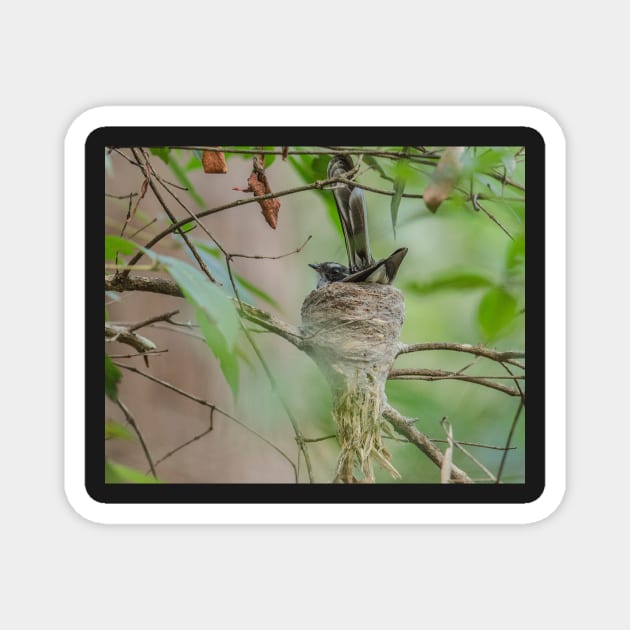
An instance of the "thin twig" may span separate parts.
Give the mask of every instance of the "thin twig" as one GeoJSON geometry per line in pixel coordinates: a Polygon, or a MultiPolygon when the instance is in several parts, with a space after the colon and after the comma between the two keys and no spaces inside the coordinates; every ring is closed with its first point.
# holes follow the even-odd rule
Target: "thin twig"
{"type": "Polygon", "coordinates": [[[120,200],[132,198],[138,195],[139,194],[135,192],[131,192],[124,195],[116,195],[108,193],[105,193],[105,197],[120,200]]]}
{"type": "Polygon", "coordinates": [[[514,239],[511,233],[499,222],[497,218],[479,203],[479,195],[473,195],[471,201],[475,210],[480,210],[486,214],[513,242],[514,239]]]}
{"type": "Polygon", "coordinates": [[[488,477],[491,481],[496,481],[495,477],[487,467],[485,466],[474,456],[466,449],[462,445],[462,443],[455,441],[454,443],[456,448],[464,453],[465,455],[485,472],[488,477]]]}
{"type": "MultiPolygon", "coordinates": [[[[188,247],[203,273],[207,276],[209,280],[215,284],[218,284],[194,246],[189,239],[185,232],[180,228],[190,220],[188,219],[176,228],[186,245],[188,247]]],[[[168,206],[157,189],[149,172],[152,168],[150,161],[145,155],[145,164],[143,168],[146,168],[148,180],[148,184],[159,203],[173,224],[177,225],[178,222],[168,206]]],[[[140,163],[140,159],[134,148],[130,148],[137,162],[140,163]]],[[[136,260],[134,260],[138,255],[137,253],[130,262],[130,265],[135,264],[136,260]]],[[[124,270],[121,275],[127,276],[129,272],[124,270]]],[[[141,249],[139,253],[145,253],[141,249]]]]}
{"type": "MultiPolygon", "coordinates": [[[[502,450],[500,451],[509,450],[515,450],[517,447],[508,447],[508,448],[501,446],[489,445],[480,443],[463,441],[456,441],[456,444],[467,446],[471,446],[488,449],[495,450],[502,450]]],[[[432,442],[442,443],[446,443],[448,441],[443,439],[435,438],[430,438],[432,442]]]]}
{"type": "MultiPolygon", "coordinates": [[[[293,188],[278,192],[274,192],[263,195],[242,199],[198,212],[194,215],[197,221],[203,217],[223,211],[232,208],[252,203],[258,203],[265,200],[277,198],[306,191],[321,190],[333,184],[343,182],[345,177],[336,177],[328,179],[315,181],[309,184],[293,188]]],[[[150,240],[143,248],[150,249],[156,244],[170,234],[191,221],[187,218],[174,223],[150,240]]],[[[145,254],[144,250],[139,250],[129,262],[130,266],[136,264],[145,254]]]]}
{"type": "MultiPolygon", "coordinates": [[[[435,447],[429,438],[413,426],[413,421],[403,416],[395,409],[387,404],[383,412],[383,417],[391,424],[395,431],[405,437],[420,450],[434,463],[441,469],[444,457],[440,450],[435,447]]],[[[466,483],[472,483],[472,481],[466,473],[454,465],[452,465],[451,472],[451,479],[453,482],[466,483]]]]}
{"type": "MultiPolygon", "coordinates": [[[[520,393],[520,403],[512,422],[506,443],[506,449],[502,456],[497,475],[496,483],[500,483],[500,481],[507,457],[507,448],[510,444],[513,437],[520,414],[525,405],[525,395],[517,380],[516,385],[520,393]]],[[[512,376],[512,372],[504,362],[501,362],[502,367],[512,376]]]]}
{"type": "Polygon", "coordinates": [[[522,364],[513,360],[517,358],[524,358],[526,353],[518,351],[498,351],[483,346],[459,343],[439,342],[431,343],[401,344],[397,356],[403,354],[422,351],[439,350],[445,350],[463,352],[481,356],[499,362],[505,362],[520,368],[525,368],[522,364]]]}
{"type": "Polygon", "coordinates": [[[131,240],[134,238],[143,231],[158,221],[156,217],[149,222],[142,226],[132,234],[130,235],[129,235],[128,239],[131,240]]]}
{"type": "MultiPolygon", "coordinates": [[[[272,149],[263,150],[259,148],[249,149],[242,148],[216,147],[190,146],[171,146],[168,148],[173,148],[187,150],[198,150],[202,151],[252,155],[353,155],[367,155],[392,159],[398,159],[404,156],[402,152],[378,150],[367,147],[361,147],[342,149],[329,148],[321,149],[302,150],[290,149],[286,151],[280,149],[276,150],[272,149]]],[[[434,165],[439,156],[427,153],[422,155],[414,154],[409,155],[416,162],[430,165],[434,165]]]]}
{"type": "Polygon", "coordinates": [[[337,438],[337,434],[331,434],[329,435],[324,436],[317,438],[302,438],[304,442],[310,443],[314,443],[323,441],[335,438],[337,438]]]}
{"type": "Polygon", "coordinates": [[[215,410],[214,408],[210,410],[210,426],[202,432],[196,435],[192,438],[186,441],[175,448],[168,452],[154,463],[156,467],[164,461],[194,442],[199,440],[209,433],[213,430],[213,418],[215,410]]]}
{"type": "MultiPolygon", "coordinates": [[[[344,177],[338,177],[337,179],[344,184],[349,184],[357,188],[360,188],[369,192],[372,192],[386,196],[393,196],[396,194],[394,191],[386,190],[366,185],[357,181],[348,179],[344,177]]],[[[403,193],[401,196],[404,198],[419,199],[423,199],[423,194],[403,193]]]]}
{"type": "Polygon", "coordinates": [[[488,380],[493,378],[502,379],[510,378],[515,379],[520,378],[524,380],[525,376],[517,376],[507,377],[501,376],[491,377],[475,376],[450,372],[442,370],[418,369],[392,369],[388,375],[388,379],[395,380],[421,380],[428,381],[451,380],[465,381],[477,384],[500,391],[511,396],[520,396],[519,390],[488,380]]]}
{"type": "Polygon", "coordinates": [[[155,466],[143,436],[135,419],[130,411],[122,401],[119,398],[116,403],[123,413],[126,419],[136,434],[140,443],[145,456],[149,465],[150,472],[154,478],[158,478],[155,470],[155,466]]]}
{"type": "Polygon", "coordinates": [[[441,423],[440,423],[444,430],[447,438],[448,445],[444,453],[443,459],[440,471],[440,480],[442,484],[447,484],[450,482],[453,462],[453,432],[452,425],[446,416],[442,418],[441,423]]]}
{"type": "Polygon", "coordinates": [[[107,342],[119,342],[131,346],[137,351],[143,353],[151,352],[157,349],[154,342],[136,333],[129,331],[126,327],[114,325],[109,322],[105,322],[104,333],[107,342]]]}
{"type": "Polygon", "coordinates": [[[296,466],[290,457],[268,439],[244,423],[217,406],[201,398],[187,392],[168,382],[162,380],[134,367],[119,363],[115,363],[118,367],[138,374],[199,404],[215,410],[233,422],[237,424],[260,439],[277,452],[288,461],[293,469],[295,474],[297,474],[296,466]]]}
{"type": "Polygon", "coordinates": [[[230,253],[229,256],[230,259],[237,258],[241,258],[261,260],[276,260],[284,258],[293,255],[302,251],[305,247],[307,243],[311,240],[312,236],[309,235],[302,245],[295,249],[287,253],[275,256],[255,255],[250,255],[234,253],[230,253]]]}
{"type": "Polygon", "coordinates": [[[119,155],[132,165],[135,166],[143,166],[138,162],[133,160],[126,155],[119,149],[115,147],[114,147],[109,150],[118,154],[119,155]]]}
{"type": "Polygon", "coordinates": [[[151,317],[138,323],[132,325],[128,327],[128,331],[131,332],[159,321],[169,321],[171,317],[179,313],[179,309],[151,317]]]}
{"type": "Polygon", "coordinates": [[[524,406],[523,399],[521,399],[510,428],[506,442],[505,450],[502,456],[496,478],[496,484],[500,483],[503,471],[507,457],[508,448],[511,443],[519,417],[524,406]]]}
{"type": "Polygon", "coordinates": [[[169,352],[167,348],[162,350],[155,350],[148,352],[144,352],[132,354],[122,355],[108,355],[110,359],[125,359],[132,358],[141,357],[145,358],[149,356],[158,355],[169,352]]]}

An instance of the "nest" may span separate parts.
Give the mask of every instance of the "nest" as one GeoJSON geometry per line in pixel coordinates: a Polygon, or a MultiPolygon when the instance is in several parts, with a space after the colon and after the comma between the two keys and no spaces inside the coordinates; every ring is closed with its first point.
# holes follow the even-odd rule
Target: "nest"
{"type": "Polygon", "coordinates": [[[369,283],[330,283],[310,293],[302,305],[302,331],[308,345],[306,349],[328,381],[333,395],[332,414],[336,424],[340,451],[335,477],[335,482],[350,483],[357,482],[374,483],[373,462],[377,463],[395,477],[401,477],[389,461],[390,457],[382,442],[381,427],[381,416],[385,401],[385,384],[398,350],[399,335],[404,319],[404,300],[401,292],[393,286],[369,283]]]}

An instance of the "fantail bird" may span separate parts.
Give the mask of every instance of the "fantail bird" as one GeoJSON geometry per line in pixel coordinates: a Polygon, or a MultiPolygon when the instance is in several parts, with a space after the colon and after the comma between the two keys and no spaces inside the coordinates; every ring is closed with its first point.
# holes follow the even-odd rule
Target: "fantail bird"
{"type": "MultiPolygon", "coordinates": [[[[343,232],[348,258],[348,267],[334,261],[308,265],[318,272],[317,288],[332,282],[370,282],[384,284],[391,284],[395,277],[399,267],[407,252],[407,248],[399,248],[388,257],[375,262],[370,251],[367,223],[367,210],[364,190],[351,184],[337,183],[333,192],[343,232]]],[[[353,162],[348,155],[337,155],[332,158],[328,166],[327,174],[329,179],[341,176],[353,169],[353,162]]]]}

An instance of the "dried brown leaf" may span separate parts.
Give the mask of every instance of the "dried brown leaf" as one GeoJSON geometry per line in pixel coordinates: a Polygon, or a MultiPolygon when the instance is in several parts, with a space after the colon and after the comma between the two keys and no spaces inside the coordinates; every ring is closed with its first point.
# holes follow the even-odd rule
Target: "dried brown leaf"
{"type": "MultiPolygon", "coordinates": [[[[264,156],[254,156],[253,161],[253,169],[248,179],[248,187],[244,192],[253,192],[255,197],[263,196],[272,192],[264,169],[264,156]]],[[[262,213],[267,223],[272,229],[276,229],[278,220],[278,215],[281,204],[277,198],[259,200],[258,202],[261,207],[262,213]]]]}
{"type": "Polygon", "coordinates": [[[227,173],[227,166],[224,154],[223,152],[213,151],[203,151],[202,158],[202,164],[205,173],[218,174],[223,174],[227,173]]]}

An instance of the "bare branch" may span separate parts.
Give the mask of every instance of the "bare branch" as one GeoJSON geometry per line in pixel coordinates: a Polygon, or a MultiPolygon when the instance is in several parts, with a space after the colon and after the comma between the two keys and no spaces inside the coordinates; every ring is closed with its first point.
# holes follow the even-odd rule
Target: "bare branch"
{"type": "Polygon", "coordinates": [[[144,353],[148,353],[153,351],[158,347],[152,341],[135,333],[129,331],[126,327],[114,325],[108,322],[105,322],[105,337],[108,342],[112,342],[116,341],[130,346],[139,352],[144,353]]]}
{"type": "Polygon", "coordinates": [[[511,396],[521,396],[519,390],[488,380],[493,378],[500,379],[515,379],[520,378],[524,380],[525,376],[514,376],[510,377],[500,376],[483,377],[451,372],[442,370],[418,369],[392,369],[389,374],[388,379],[395,380],[423,380],[427,381],[450,380],[455,380],[471,382],[506,393],[511,396]]]}
{"type": "Polygon", "coordinates": [[[154,323],[161,321],[169,321],[171,317],[179,313],[179,310],[175,310],[166,313],[149,318],[138,323],[131,325],[128,329],[130,333],[136,330],[154,323]]]}
{"type": "Polygon", "coordinates": [[[178,297],[184,297],[179,285],[169,278],[138,276],[137,275],[125,277],[118,275],[110,275],[105,277],[105,291],[123,292],[126,291],[143,291],[178,297]]]}
{"type": "Polygon", "coordinates": [[[215,410],[214,408],[210,410],[210,422],[209,427],[200,433],[169,451],[163,456],[154,463],[156,467],[163,462],[169,458],[189,445],[197,441],[202,438],[213,430],[213,419],[215,410]]]}
{"type": "MultiPolygon", "coordinates": [[[[134,276],[123,277],[113,275],[105,277],[105,290],[118,292],[131,291],[145,291],[180,297],[184,297],[180,287],[172,280],[167,278],[134,276]]],[[[251,305],[241,302],[240,306],[243,317],[249,321],[256,324],[265,329],[278,335],[291,343],[299,349],[303,349],[304,341],[300,329],[275,317],[268,313],[251,305]]]]}
{"type": "Polygon", "coordinates": [[[446,416],[441,421],[441,425],[445,432],[448,444],[443,457],[443,461],[441,467],[441,475],[440,479],[443,484],[449,483],[451,478],[453,462],[453,430],[452,425],[446,416]]]}
{"type": "Polygon", "coordinates": [[[472,461],[478,466],[483,470],[491,481],[496,481],[496,478],[489,469],[485,466],[462,445],[463,443],[455,441],[454,443],[455,447],[461,451],[472,461]]]}
{"type": "Polygon", "coordinates": [[[514,239],[511,233],[501,223],[495,216],[479,203],[479,194],[473,194],[471,200],[474,209],[478,211],[480,210],[484,213],[513,241],[514,239]]]}
{"type": "Polygon", "coordinates": [[[151,474],[155,478],[157,477],[154,464],[146,443],[137,423],[130,411],[122,401],[119,398],[116,402],[118,406],[124,414],[126,419],[136,434],[138,438],[148,463],[151,474]]]}
{"type": "Polygon", "coordinates": [[[125,359],[129,358],[142,357],[146,359],[149,356],[160,355],[168,352],[168,349],[161,350],[157,350],[149,352],[144,352],[132,354],[122,355],[108,355],[110,359],[125,359]]]}
{"type": "MultiPolygon", "coordinates": [[[[441,469],[444,461],[444,456],[440,450],[434,446],[433,442],[425,435],[413,426],[413,421],[403,416],[395,409],[388,404],[383,411],[383,416],[392,426],[396,432],[405,437],[420,450],[434,463],[441,469]]],[[[461,483],[472,483],[472,481],[466,473],[454,465],[451,466],[451,481],[461,483]]]]}
{"type": "MultiPolygon", "coordinates": [[[[151,175],[151,171],[155,176],[155,171],[153,170],[149,160],[145,155],[145,164],[142,168],[146,171],[148,184],[159,203],[173,224],[176,224],[176,218],[162,197],[154,183],[151,175]]],[[[194,246],[180,226],[176,230],[182,238],[194,257],[203,273],[206,275],[211,282],[218,284],[194,246]]],[[[137,162],[141,162],[134,148],[130,148],[137,162]]],[[[123,271],[122,275],[128,275],[129,271],[123,271]]],[[[131,261],[130,265],[135,264],[131,261]]]]}
{"type": "Polygon", "coordinates": [[[289,462],[293,469],[297,479],[297,470],[295,465],[291,458],[278,447],[269,440],[246,424],[215,405],[201,398],[187,392],[171,384],[134,367],[115,362],[118,367],[133,372],[146,378],[191,400],[218,412],[222,415],[243,428],[257,437],[281,455],[285,459],[289,462]]]}
{"type": "Polygon", "coordinates": [[[287,253],[275,256],[254,255],[250,255],[234,253],[231,253],[227,256],[231,259],[236,258],[241,258],[261,260],[276,260],[284,258],[293,255],[302,251],[313,236],[309,235],[302,245],[295,249],[287,253]]]}
{"type": "Polygon", "coordinates": [[[513,359],[525,357],[525,353],[518,351],[499,351],[488,348],[484,346],[459,343],[438,342],[433,343],[401,344],[397,357],[398,356],[408,353],[433,350],[447,350],[468,353],[483,357],[499,362],[505,362],[520,368],[524,369],[523,365],[513,359]]]}
{"type": "Polygon", "coordinates": [[[265,311],[246,303],[242,303],[242,313],[244,318],[271,332],[272,332],[289,342],[297,348],[303,350],[305,346],[305,341],[299,328],[275,317],[265,311]]]}

